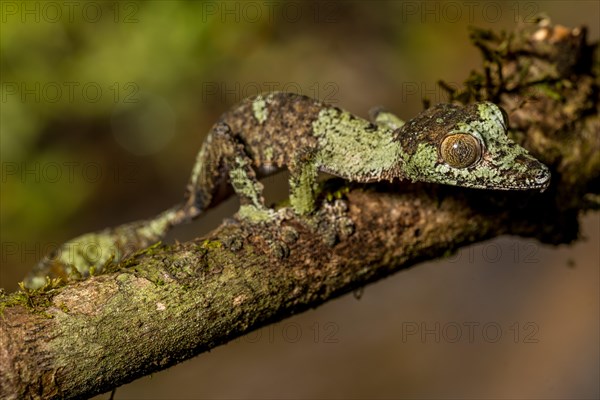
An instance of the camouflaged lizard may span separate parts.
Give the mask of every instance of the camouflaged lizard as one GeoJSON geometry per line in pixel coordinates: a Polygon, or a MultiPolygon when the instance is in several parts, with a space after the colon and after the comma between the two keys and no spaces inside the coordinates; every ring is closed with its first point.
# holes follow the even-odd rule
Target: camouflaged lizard
{"type": "Polygon", "coordinates": [[[41,261],[26,280],[26,286],[37,287],[44,283],[43,275],[64,276],[70,265],[83,275],[87,275],[92,267],[100,267],[109,260],[117,261],[162,239],[171,227],[194,219],[223,200],[223,192],[230,185],[240,199],[239,217],[259,221],[271,218],[275,212],[265,206],[259,176],[268,175],[285,167],[290,171],[290,203],[295,213],[306,215],[315,211],[315,194],[318,172],[324,172],[355,182],[370,182],[399,179],[489,189],[544,189],[549,185],[550,175],[548,168],[507,137],[507,117],[501,108],[490,102],[482,102],[464,106],[440,104],[424,111],[406,123],[391,113],[378,109],[372,110],[370,122],[341,109],[301,95],[276,92],[247,99],[224,114],[212,128],[197,157],[186,192],[185,201],[150,220],[140,221],[75,238],[41,261]],[[96,258],[92,259],[88,253],[95,247],[96,258]]]}

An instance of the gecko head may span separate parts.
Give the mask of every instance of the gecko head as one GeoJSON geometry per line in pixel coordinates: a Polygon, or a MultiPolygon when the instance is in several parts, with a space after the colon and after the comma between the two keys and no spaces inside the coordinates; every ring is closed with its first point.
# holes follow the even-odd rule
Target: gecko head
{"type": "Polygon", "coordinates": [[[408,177],[414,180],[476,188],[513,190],[518,189],[539,189],[543,191],[550,183],[550,173],[547,167],[529,154],[526,150],[510,139],[507,134],[508,120],[506,113],[498,106],[489,102],[481,102],[462,107],[449,104],[440,104],[425,111],[407,123],[398,131],[397,138],[400,142],[406,155],[405,171],[408,177]]]}

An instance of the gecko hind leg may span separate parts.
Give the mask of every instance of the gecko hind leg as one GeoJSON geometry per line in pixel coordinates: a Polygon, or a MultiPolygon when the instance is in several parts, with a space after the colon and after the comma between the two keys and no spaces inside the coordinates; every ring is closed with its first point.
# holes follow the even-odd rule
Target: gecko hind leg
{"type": "Polygon", "coordinates": [[[385,127],[389,129],[394,130],[401,128],[405,123],[404,121],[392,113],[388,111],[381,107],[374,107],[369,112],[369,118],[371,122],[376,124],[376,125],[385,127]]]}
{"type": "Polygon", "coordinates": [[[190,218],[194,218],[209,207],[217,193],[226,182],[226,178],[229,178],[229,182],[240,200],[240,207],[238,215],[243,218],[258,221],[270,218],[274,212],[265,206],[262,192],[263,186],[258,180],[252,165],[252,161],[247,154],[243,144],[238,141],[228,125],[224,123],[217,123],[211,130],[196,160],[186,194],[186,202],[190,218]]]}

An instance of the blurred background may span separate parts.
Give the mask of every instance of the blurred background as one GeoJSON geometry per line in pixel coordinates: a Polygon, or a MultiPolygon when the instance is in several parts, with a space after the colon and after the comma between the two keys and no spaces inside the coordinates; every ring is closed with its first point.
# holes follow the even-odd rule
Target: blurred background
{"type": "MultiPolygon", "coordinates": [[[[364,116],[371,106],[383,105],[405,119],[420,111],[424,97],[436,104],[448,98],[436,83],[439,78],[457,86],[481,61],[468,38],[468,25],[509,31],[519,24],[531,24],[541,11],[568,28],[587,24],[591,41],[599,38],[600,2],[580,1],[508,1],[279,2],[273,1],[24,2],[2,1],[0,130],[2,169],[0,198],[1,236],[0,286],[11,292],[36,261],[63,242],[79,234],[154,215],[180,200],[196,155],[207,132],[220,114],[244,97],[271,90],[291,91],[319,98],[364,116]]],[[[172,368],[118,388],[115,399],[229,398],[356,398],[592,399],[600,397],[599,276],[600,219],[598,213],[582,216],[582,240],[571,246],[552,247],[510,236],[463,249],[450,259],[422,264],[318,308],[270,326],[172,368]]],[[[185,241],[207,232],[237,209],[236,199],[231,199],[192,225],[176,230],[168,239],[185,241]]],[[[284,177],[267,178],[267,198],[282,198],[287,194],[284,177]]]]}

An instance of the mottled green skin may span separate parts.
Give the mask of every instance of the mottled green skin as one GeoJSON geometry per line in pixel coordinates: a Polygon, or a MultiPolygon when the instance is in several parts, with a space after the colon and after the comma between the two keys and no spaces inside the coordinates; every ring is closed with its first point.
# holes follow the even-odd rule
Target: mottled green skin
{"type": "MultiPolygon", "coordinates": [[[[506,122],[499,107],[489,102],[478,103],[464,107],[442,103],[425,111],[406,123],[390,113],[380,110],[371,113],[373,123],[338,108],[301,95],[286,93],[273,93],[247,99],[223,115],[217,126],[224,125],[230,128],[230,142],[241,144],[239,157],[248,157],[256,171],[266,174],[287,166],[290,171],[290,201],[295,210],[300,213],[310,213],[314,208],[314,186],[317,173],[321,171],[353,181],[364,182],[399,179],[491,189],[544,189],[549,181],[549,173],[546,167],[507,137],[506,122]],[[468,133],[480,140],[483,150],[481,160],[468,168],[454,168],[445,163],[439,152],[441,141],[450,133],[468,133]]],[[[227,177],[222,173],[223,157],[217,150],[211,150],[211,156],[206,156],[212,146],[210,139],[201,152],[188,192],[188,197],[200,211],[211,205],[218,187],[227,183],[227,177]]],[[[229,168],[229,178],[234,187],[255,188],[256,192],[235,190],[257,208],[263,207],[260,186],[254,183],[256,178],[229,168]]]]}
{"type": "Polygon", "coordinates": [[[71,255],[43,259],[26,283],[32,288],[46,281],[35,278],[44,274],[52,276],[69,275],[71,267],[83,275],[111,260],[118,261],[126,254],[145,247],[161,239],[172,226],[191,220],[229,195],[231,186],[240,199],[239,217],[258,222],[273,218],[276,214],[264,205],[262,186],[257,175],[267,175],[285,167],[290,170],[290,203],[297,214],[308,214],[314,211],[317,173],[321,171],[352,181],[367,182],[398,179],[492,189],[544,189],[549,183],[549,170],[506,136],[506,122],[500,109],[492,103],[484,102],[463,107],[447,104],[440,104],[425,111],[406,123],[390,113],[380,110],[372,111],[370,122],[338,108],[304,96],[288,93],[273,93],[248,98],[223,115],[211,130],[197,157],[188,186],[183,206],[175,207],[152,220],[138,222],[79,237],[67,243],[60,249],[71,255]],[[483,152],[479,161],[466,168],[454,168],[445,163],[440,154],[440,144],[447,135],[460,132],[472,135],[480,141],[483,152]],[[83,248],[96,245],[101,250],[101,257],[93,261],[85,256],[83,248]]]}

